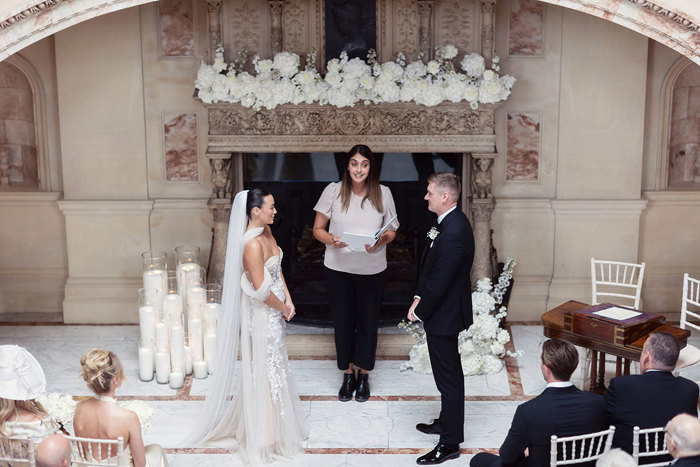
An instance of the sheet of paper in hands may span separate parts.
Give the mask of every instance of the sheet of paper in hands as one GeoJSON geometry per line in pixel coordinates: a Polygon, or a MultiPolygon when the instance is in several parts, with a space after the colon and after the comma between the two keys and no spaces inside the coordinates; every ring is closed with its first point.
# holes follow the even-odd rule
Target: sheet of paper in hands
{"type": "Polygon", "coordinates": [[[617,307],[611,307],[592,313],[595,315],[611,319],[622,321],[641,315],[641,313],[635,311],[617,307]]]}
{"type": "Polygon", "coordinates": [[[365,245],[374,246],[379,238],[387,229],[397,217],[397,215],[395,215],[378,231],[374,235],[356,234],[358,233],[344,232],[341,236],[341,241],[347,244],[349,248],[356,250],[365,251],[365,245]]]}

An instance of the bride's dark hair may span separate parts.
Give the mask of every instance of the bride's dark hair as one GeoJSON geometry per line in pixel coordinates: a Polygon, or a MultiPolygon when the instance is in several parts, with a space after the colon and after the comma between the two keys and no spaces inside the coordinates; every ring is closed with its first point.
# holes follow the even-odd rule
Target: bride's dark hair
{"type": "Polygon", "coordinates": [[[272,195],[267,191],[259,188],[255,188],[248,191],[246,206],[246,215],[250,220],[252,209],[256,207],[261,209],[264,204],[266,197],[272,195]]]}

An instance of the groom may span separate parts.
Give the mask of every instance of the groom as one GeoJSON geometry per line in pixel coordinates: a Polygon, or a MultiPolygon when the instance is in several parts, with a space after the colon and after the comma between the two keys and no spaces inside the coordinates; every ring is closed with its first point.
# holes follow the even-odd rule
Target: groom
{"type": "Polygon", "coordinates": [[[428,233],[430,241],[423,253],[419,268],[418,283],[413,302],[408,312],[408,320],[413,321],[422,321],[425,329],[431,364],[436,385],[441,395],[441,410],[439,418],[429,423],[420,423],[415,427],[423,433],[440,435],[439,443],[433,450],[417,459],[419,465],[437,464],[460,456],[460,444],[464,439],[464,379],[458,347],[458,334],[473,323],[471,297],[470,271],[474,254],[474,240],[470,223],[466,216],[457,206],[460,193],[460,181],[455,175],[448,173],[436,173],[428,178],[427,194],[424,199],[428,201],[428,209],[438,215],[436,224],[428,233]]]}

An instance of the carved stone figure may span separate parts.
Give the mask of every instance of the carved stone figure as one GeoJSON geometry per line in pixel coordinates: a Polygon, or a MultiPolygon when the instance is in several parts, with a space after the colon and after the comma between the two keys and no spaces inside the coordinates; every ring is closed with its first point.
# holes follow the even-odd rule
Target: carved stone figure
{"type": "Polygon", "coordinates": [[[227,193],[230,183],[229,185],[228,167],[230,163],[230,159],[212,159],[210,162],[212,173],[212,183],[213,187],[212,192],[212,198],[222,199],[227,198],[227,193]]]}
{"type": "Polygon", "coordinates": [[[492,197],[491,190],[492,178],[491,170],[492,160],[488,158],[479,158],[474,160],[473,185],[473,191],[474,197],[483,199],[492,197]]]}

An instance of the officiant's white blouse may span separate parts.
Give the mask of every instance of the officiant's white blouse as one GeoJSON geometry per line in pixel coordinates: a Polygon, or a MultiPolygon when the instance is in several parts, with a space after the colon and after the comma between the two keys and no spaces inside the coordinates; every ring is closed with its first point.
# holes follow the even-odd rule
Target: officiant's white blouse
{"type": "MultiPolygon", "coordinates": [[[[377,211],[368,199],[362,206],[362,197],[352,194],[347,211],[343,211],[340,196],[341,181],[328,184],[313,209],[330,219],[329,233],[334,236],[340,236],[345,232],[368,235],[373,235],[397,214],[390,188],[380,184],[382,195],[384,213],[377,211]]],[[[386,245],[382,245],[373,253],[362,251],[353,250],[348,247],[338,249],[326,244],[324,265],[330,269],[354,274],[367,275],[377,274],[385,270],[387,266],[386,257],[386,245]]],[[[397,218],[389,226],[387,230],[396,231],[400,225],[397,218]]]]}

